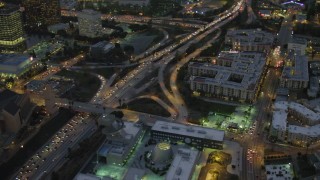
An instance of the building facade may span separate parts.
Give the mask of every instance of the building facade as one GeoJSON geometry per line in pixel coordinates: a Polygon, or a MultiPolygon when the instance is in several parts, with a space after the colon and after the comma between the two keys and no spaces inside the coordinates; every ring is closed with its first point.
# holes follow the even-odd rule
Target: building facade
{"type": "Polygon", "coordinates": [[[180,148],[175,155],[174,159],[166,175],[166,180],[179,180],[177,179],[186,180],[191,180],[197,161],[199,158],[200,154],[198,150],[194,150],[182,148],[180,148]]]}
{"type": "Polygon", "coordinates": [[[9,4],[1,3],[0,1],[0,52],[3,53],[8,53],[21,52],[25,50],[26,46],[23,28],[21,12],[18,6],[9,4]]]}
{"type": "Polygon", "coordinates": [[[308,108],[301,104],[295,102],[281,101],[275,101],[273,109],[273,113],[272,124],[270,130],[270,135],[275,137],[279,140],[301,146],[306,146],[307,144],[320,143],[320,113],[312,110],[308,108]],[[288,124],[287,119],[289,116],[294,117],[298,122],[306,126],[300,126],[288,124]]]}
{"type": "Polygon", "coordinates": [[[28,27],[35,30],[39,29],[44,30],[46,30],[48,26],[59,23],[61,17],[60,4],[59,0],[24,0],[22,6],[24,7],[26,16],[26,23],[28,27]]]}
{"type": "Polygon", "coordinates": [[[165,141],[182,142],[199,149],[207,148],[222,149],[222,146],[224,138],[224,131],[217,130],[209,128],[203,128],[205,127],[187,125],[162,121],[158,120],[153,126],[151,130],[151,137],[156,140],[161,141],[165,141]]]}
{"type": "Polygon", "coordinates": [[[189,74],[191,75],[190,80],[190,89],[194,91],[198,91],[202,92],[207,93],[215,97],[227,100],[236,100],[254,102],[258,94],[260,87],[261,80],[261,76],[264,70],[266,59],[265,55],[263,53],[253,52],[221,52],[218,58],[211,63],[199,63],[193,62],[189,63],[188,70],[189,74]]]}
{"type": "Polygon", "coordinates": [[[286,60],[280,79],[280,87],[284,88],[295,89],[303,89],[308,87],[309,80],[308,65],[308,61],[306,56],[294,54],[291,53],[290,57],[286,60]]]}

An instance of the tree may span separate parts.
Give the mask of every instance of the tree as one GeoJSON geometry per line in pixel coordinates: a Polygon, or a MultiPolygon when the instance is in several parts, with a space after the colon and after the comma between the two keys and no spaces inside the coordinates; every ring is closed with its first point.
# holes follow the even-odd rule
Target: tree
{"type": "Polygon", "coordinates": [[[122,119],[124,115],[125,114],[121,111],[114,111],[111,113],[109,114],[113,114],[116,118],[122,119]]]}
{"type": "Polygon", "coordinates": [[[127,54],[133,54],[134,52],[134,47],[130,45],[126,45],[124,48],[124,52],[127,54]]]}

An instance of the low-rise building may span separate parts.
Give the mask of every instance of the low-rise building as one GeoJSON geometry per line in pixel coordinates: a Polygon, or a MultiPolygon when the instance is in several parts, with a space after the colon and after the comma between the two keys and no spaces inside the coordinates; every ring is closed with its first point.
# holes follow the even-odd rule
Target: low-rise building
{"type": "Polygon", "coordinates": [[[180,148],[177,153],[176,153],[173,161],[166,175],[166,180],[180,180],[178,179],[185,180],[191,180],[196,163],[199,157],[199,152],[198,150],[194,150],[182,148],[180,148]]]}
{"type": "Polygon", "coordinates": [[[298,55],[294,54],[296,55],[290,55],[290,57],[285,63],[280,80],[280,87],[284,88],[295,89],[300,89],[307,88],[309,82],[308,63],[307,57],[302,55],[298,55]]]}
{"type": "Polygon", "coordinates": [[[224,131],[201,127],[199,126],[187,125],[181,124],[162,121],[158,121],[152,126],[151,133],[151,137],[156,140],[165,141],[182,142],[195,147],[199,149],[207,148],[222,149],[222,145],[224,140],[224,131]]]}
{"type": "Polygon", "coordinates": [[[287,163],[289,164],[273,164],[267,165],[265,166],[266,170],[265,169],[266,175],[268,180],[282,180],[286,179],[289,180],[294,179],[293,167],[291,163],[287,163]]]}
{"type": "Polygon", "coordinates": [[[209,94],[215,97],[220,98],[245,101],[254,102],[258,94],[260,87],[261,78],[264,71],[266,61],[266,57],[264,53],[254,52],[221,52],[219,56],[216,60],[213,60],[214,63],[203,63],[193,62],[189,63],[188,70],[189,74],[191,75],[190,80],[190,89],[194,91],[201,91],[209,94]]]}
{"type": "Polygon", "coordinates": [[[307,47],[307,43],[308,43],[306,39],[304,38],[297,37],[293,36],[291,36],[290,40],[289,38],[288,47],[288,52],[290,53],[292,51],[297,54],[300,55],[305,55],[305,52],[307,47]]]}
{"type": "Polygon", "coordinates": [[[108,53],[113,49],[115,48],[114,44],[111,43],[106,41],[101,41],[91,46],[90,47],[90,56],[95,59],[101,59],[105,58],[108,53]]]}
{"type": "Polygon", "coordinates": [[[27,55],[9,54],[4,54],[0,55],[0,77],[3,78],[10,78],[8,77],[16,78],[22,75],[28,71],[33,67],[31,66],[36,66],[37,62],[34,58],[27,55]]]}
{"type": "Polygon", "coordinates": [[[225,43],[228,44],[232,45],[232,49],[234,50],[241,51],[251,51],[268,52],[270,51],[273,45],[274,41],[274,35],[270,33],[263,31],[260,29],[240,29],[238,30],[228,30],[227,34],[225,37],[225,43]]]}
{"type": "MultiPolygon", "coordinates": [[[[143,131],[141,127],[141,126],[131,122],[123,122],[123,128],[119,129],[116,133],[108,134],[106,141],[99,149],[97,153],[97,157],[99,162],[105,163],[116,164],[122,165],[125,164],[128,157],[139,141],[142,137],[143,135],[143,131]]],[[[98,121],[103,122],[100,124],[104,124],[103,120],[104,121],[111,121],[114,126],[116,121],[112,121],[113,116],[104,116],[98,121]]]]}

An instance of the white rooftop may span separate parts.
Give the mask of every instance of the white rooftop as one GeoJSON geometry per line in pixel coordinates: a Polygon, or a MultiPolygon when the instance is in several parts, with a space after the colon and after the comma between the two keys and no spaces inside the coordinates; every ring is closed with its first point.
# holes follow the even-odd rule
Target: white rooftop
{"type": "Polygon", "coordinates": [[[270,172],[266,174],[267,176],[267,180],[292,180],[293,178],[293,172],[291,164],[289,163],[290,164],[276,165],[265,165],[266,171],[266,172],[270,172]]]}
{"type": "Polygon", "coordinates": [[[230,52],[228,51],[224,51],[219,54],[218,60],[227,61],[231,61],[231,67],[217,65],[213,64],[193,62],[189,63],[189,66],[193,68],[206,69],[216,71],[216,74],[214,78],[195,76],[192,77],[192,80],[198,82],[204,82],[207,84],[216,84],[220,86],[236,89],[246,90],[250,90],[254,91],[256,87],[261,75],[263,71],[264,66],[266,62],[266,58],[263,53],[255,52],[240,52],[234,51],[230,52]],[[238,75],[243,77],[241,82],[236,82],[229,80],[232,75],[238,75]]]}
{"type": "Polygon", "coordinates": [[[284,66],[284,68],[283,69],[281,78],[283,79],[296,80],[305,81],[309,81],[308,64],[308,60],[306,56],[300,55],[292,55],[292,57],[290,57],[292,64],[292,65],[288,66],[290,65],[284,66]]]}
{"type": "Polygon", "coordinates": [[[282,101],[278,101],[274,103],[275,110],[274,114],[275,113],[282,111],[287,111],[288,109],[288,108],[302,115],[312,121],[319,121],[320,124],[320,113],[315,112],[303,105],[295,102],[282,101]]]}
{"type": "Polygon", "coordinates": [[[223,141],[224,139],[224,131],[214,129],[191,125],[187,125],[175,123],[168,122],[162,121],[156,121],[152,128],[152,130],[169,133],[176,134],[193,137],[212,140],[217,141],[223,141]]]}
{"type": "Polygon", "coordinates": [[[198,158],[199,151],[198,150],[194,150],[182,148],[180,148],[177,153],[176,153],[173,161],[166,175],[166,180],[185,180],[190,179],[190,175],[191,177],[193,173],[193,168],[198,158]]]}
{"type": "Polygon", "coordinates": [[[275,129],[283,131],[288,130],[288,132],[297,134],[301,134],[313,137],[319,137],[320,135],[320,124],[315,125],[306,127],[293,125],[288,125],[287,122],[288,111],[289,109],[296,112],[305,117],[309,120],[314,121],[320,123],[320,114],[319,112],[315,112],[300,104],[295,102],[281,101],[276,101],[274,104],[274,109],[273,113],[272,126],[275,129]]]}
{"type": "Polygon", "coordinates": [[[320,136],[320,124],[317,124],[317,125],[306,127],[299,126],[293,125],[289,125],[288,128],[288,132],[298,134],[307,135],[305,136],[315,137],[315,138],[320,136]]]}

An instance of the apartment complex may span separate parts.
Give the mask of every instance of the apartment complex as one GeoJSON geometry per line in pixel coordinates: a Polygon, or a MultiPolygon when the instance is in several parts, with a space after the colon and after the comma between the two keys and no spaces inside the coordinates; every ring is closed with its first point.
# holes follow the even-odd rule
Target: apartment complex
{"type": "Polygon", "coordinates": [[[320,141],[320,112],[310,109],[300,104],[295,102],[281,101],[276,101],[274,105],[272,124],[270,131],[270,135],[277,137],[279,140],[289,142],[298,145],[304,146],[307,144],[318,142],[320,141]],[[291,125],[287,122],[289,117],[299,121],[299,123],[306,125],[304,126],[291,125]]]}
{"type": "Polygon", "coordinates": [[[188,70],[189,74],[191,75],[190,80],[190,86],[191,90],[196,91],[201,91],[207,93],[215,97],[219,98],[244,101],[254,102],[258,94],[260,88],[261,76],[264,71],[266,61],[266,57],[264,53],[254,52],[221,52],[217,59],[213,61],[215,63],[203,63],[193,62],[189,63],[188,70]]]}
{"type": "Polygon", "coordinates": [[[291,53],[285,63],[280,80],[280,87],[292,89],[300,89],[307,88],[309,80],[308,65],[308,61],[306,56],[300,55],[295,54],[291,53]]]}
{"type": "Polygon", "coordinates": [[[21,12],[18,6],[9,4],[7,4],[0,2],[0,52],[3,53],[8,53],[21,52],[25,50],[26,46],[23,28],[21,12]]]}
{"type": "Polygon", "coordinates": [[[222,145],[224,138],[224,131],[201,127],[199,126],[187,125],[162,121],[157,120],[153,126],[151,130],[151,137],[156,140],[163,141],[169,141],[182,142],[199,149],[207,148],[222,149],[222,145]]]}
{"type": "Polygon", "coordinates": [[[85,9],[78,13],[79,32],[79,35],[91,38],[101,37],[102,26],[101,17],[101,13],[93,10],[87,9],[85,9]]]}
{"type": "Polygon", "coordinates": [[[37,63],[38,62],[31,57],[27,55],[17,54],[4,54],[0,55],[0,77],[5,79],[6,78],[11,78],[9,77],[16,78],[22,75],[28,71],[32,68],[32,66],[36,68],[37,66],[41,66],[37,63]]]}
{"type": "Polygon", "coordinates": [[[274,35],[270,33],[263,31],[260,29],[241,29],[237,30],[228,30],[228,31],[225,37],[225,43],[231,45],[232,45],[232,49],[238,51],[252,51],[265,52],[269,52],[273,45],[274,41],[274,35]]]}
{"type": "Polygon", "coordinates": [[[50,25],[56,24],[60,22],[61,15],[60,6],[60,1],[58,0],[25,0],[22,4],[25,10],[26,18],[26,22],[27,26],[33,29],[36,29],[41,28],[45,29],[50,25]]]}
{"type": "Polygon", "coordinates": [[[300,55],[305,55],[305,52],[307,47],[307,43],[308,43],[306,39],[301,37],[290,36],[292,37],[289,39],[288,46],[288,52],[292,52],[292,51],[297,54],[300,55]]]}

